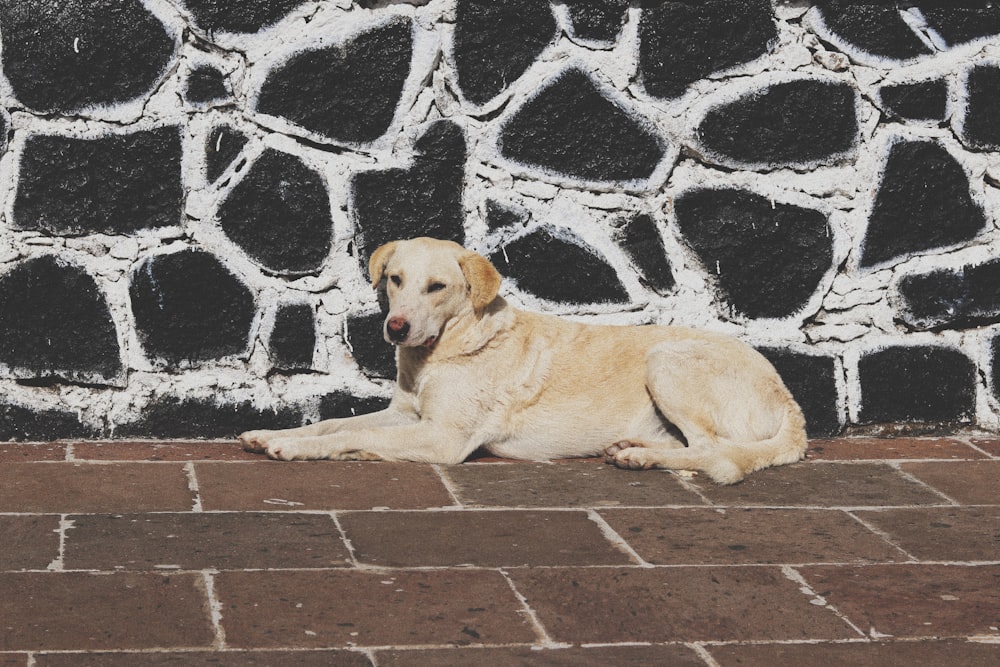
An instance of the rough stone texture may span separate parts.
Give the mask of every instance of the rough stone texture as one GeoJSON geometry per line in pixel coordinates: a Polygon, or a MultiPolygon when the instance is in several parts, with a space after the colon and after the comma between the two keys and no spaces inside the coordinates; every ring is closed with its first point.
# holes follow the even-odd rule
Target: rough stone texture
{"type": "Polygon", "coordinates": [[[308,304],[290,304],[281,307],[276,314],[274,326],[269,341],[269,351],[274,367],[280,370],[307,370],[311,368],[316,340],[316,334],[313,308],[308,304]]]}
{"type": "Polygon", "coordinates": [[[499,152],[508,159],[531,168],[565,177],[588,181],[617,182],[637,181],[649,178],[665,156],[665,144],[642,119],[604,95],[591,78],[582,70],[570,67],[548,83],[503,123],[499,138],[499,152]]]}
{"type": "Polygon", "coordinates": [[[72,0],[0,2],[0,150],[0,282],[45,256],[78,273],[82,317],[41,321],[55,306],[37,303],[31,290],[0,290],[27,317],[0,319],[13,333],[0,331],[1,435],[19,439],[52,435],[119,437],[134,432],[199,435],[243,431],[242,421],[288,424],[379,409],[386,403],[395,367],[366,273],[373,248],[396,238],[431,236],[455,240],[492,257],[508,277],[503,293],[519,305],[601,323],[669,323],[729,331],[766,351],[803,405],[813,435],[893,415],[1000,429],[999,298],[990,287],[1000,248],[997,219],[1000,148],[1000,9],[987,3],[724,0],[512,0],[328,0],[72,0]],[[913,410],[889,403],[869,369],[879,350],[935,345],[962,362],[932,375],[939,352],[889,375],[942,390],[913,410]],[[84,348],[80,354],[22,353],[31,363],[15,367],[2,356],[30,338],[35,348],[72,337],[84,348]]]}
{"type": "Polygon", "coordinates": [[[900,316],[907,325],[916,329],[964,328],[1000,322],[1000,261],[995,260],[981,265],[962,267],[958,270],[944,269],[922,274],[904,276],[897,287],[901,298],[900,316]]]}
{"type": "Polygon", "coordinates": [[[458,85],[466,99],[477,105],[485,104],[501,93],[524,73],[542,51],[556,36],[556,24],[549,1],[543,0],[509,0],[501,4],[490,0],[456,0],[456,20],[452,50],[458,85]]]}
{"type": "Polygon", "coordinates": [[[564,303],[628,303],[629,297],[614,270],[599,254],[571,232],[549,228],[541,228],[521,238],[508,243],[489,257],[501,273],[513,279],[518,288],[547,300],[564,303]],[[554,275],[564,278],[553,279],[554,275]]]}
{"type": "Polygon", "coordinates": [[[666,258],[666,251],[663,241],[652,217],[646,214],[640,214],[624,221],[615,234],[618,243],[635,263],[641,274],[641,281],[660,294],[665,294],[673,290],[676,283],[669,262],[666,258]]]}
{"type": "Polygon", "coordinates": [[[1000,8],[990,3],[945,3],[917,2],[929,26],[949,48],[984,37],[1000,34],[1000,8]],[[953,6],[940,6],[942,5],[953,4],[953,6]]]}
{"type": "Polygon", "coordinates": [[[644,89],[651,95],[663,98],[672,98],[682,95],[690,84],[722,70],[753,60],[769,51],[778,38],[770,0],[711,0],[696,2],[678,1],[645,4],[640,21],[639,67],[644,89]]]}
{"type": "Polygon", "coordinates": [[[979,66],[971,69],[966,82],[968,91],[967,112],[964,118],[962,128],[963,139],[971,146],[977,149],[995,151],[1000,149],[1000,132],[995,121],[1000,110],[1000,68],[994,67],[979,66]]]}
{"type": "Polygon", "coordinates": [[[880,90],[880,96],[883,106],[893,117],[912,120],[945,121],[947,113],[948,87],[944,78],[912,83],[883,86],[880,90]]]}
{"type": "Polygon", "coordinates": [[[902,257],[910,253],[943,247],[971,239],[986,225],[984,211],[971,197],[968,176],[954,156],[938,143],[929,141],[899,141],[890,148],[882,180],[875,196],[861,255],[861,266],[870,267],[902,257]]]}
{"type": "Polygon", "coordinates": [[[896,4],[867,3],[848,0],[825,0],[817,3],[817,9],[826,27],[838,37],[872,55],[899,60],[911,59],[931,53],[931,49],[919,39],[902,18],[896,4]]]}
{"type": "Polygon", "coordinates": [[[215,182],[238,156],[248,141],[248,137],[241,132],[227,125],[218,125],[209,135],[205,144],[206,162],[206,177],[209,182],[215,182]]]}
{"type": "Polygon", "coordinates": [[[268,149],[255,161],[219,208],[218,217],[222,228],[229,238],[267,271],[284,275],[294,275],[317,272],[329,253],[332,243],[333,224],[329,208],[329,198],[322,176],[307,166],[296,156],[268,149]]]}
{"type": "Polygon", "coordinates": [[[428,236],[465,243],[465,232],[463,222],[462,197],[464,186],[463,164],[466,157],[465,137],[461,128],[449,121],[438,121],[425,128],[415,144],[416,154],[409,168],[399,168],[357,173],[352,180],[353,215],[357,225],[356,241],[363,270],[367,273],[367,260],[376,248],[391,240],[428,236]]]}
{"type": "Polygon", "coordinates": [[[210,33],[221,31],[237,33],[254,33],[279,21],[293,9],[303,4],[305,0],[241,0],[237,3],[230,0],[182,0],[183,4],[193,16],[197,26],[203,30],[210,33]]]}
{"type": "Polygon", "coordinates": [[[185,94],[187,101],[195,103],[206,103],[227,98],[228,94],[223,74],[213,67],[206,66],[197,68],[189,72],[185,94]]]}
{"type": "Polygon", "coordinates": [[[152,257],[146,260],[133,272],[129,290],[138,333],[145,352],[152,359],[162,359],[171,365],[245,354],[248,342],[250,325],[254,315],[255,306],[253,293],[209,253],[197,250],[185,250],[176,253],[152,257]]]}
{"type": "Polygon", "coordinates": [[[408,75],[413,44],[412,27],[410,20],[399,19],[365,32],[346,43],[297,54],[270,73],[261,90],[257,102],[257,111],[285,118],[311,132],[342,142],[363,143],[370,142],[381,136],[392,122],[403,85],[408,75]]]}
{"type": "Polygon", "coordinates": [[[916,346],[894,347],[872,352],[862,357],[857,365],[862,398],[859,423],[922,422],[949,422],[966,421],[972,416],[975,406],[976,368],[972,361],[960,351],[942,347],[916,346]]]}
{"type": "Polygon", "coordinates": [[[568,10],[573,34],[577,39],[599,43],[612,43],[619,37],[629,4],[627,0],[566,0],[565,4],[568,10]]]}
{"type": "Polygon", "coordinates": [[[74,112],[99,105],[127,102],[149,93],[166,71],[174,56],[175,42],[162,23],[137,0],[65,0],[56,4],[45,0],[19,0],[0,4],[0,28],[3,50],[3,70],[18,100],[29,108],[42,113],[74,112]]]}
{"type": "Polygon", "coordinates": [[[787,387],[791,392],[802,409],[807,421],[807,432],[810,437],[830,436],[839,433],[843,427],[844,415],[839,400],[836,377],[838,372],[834,357],[805,354],[797,354],[786,350],[771,348],[765,348],[759,350],[775,367],[787,387]]]}
{"type": "Polygon", "coordinates": [[[248,402],[228,403],[212,399],[196,399],[172,397],[164,397],[150,402],[136,421],[120,425],[113,433],[117,437],[178,438],[231,438],[251,428],[294,428],[302,425],[303,418],[300,412],[293,408],[282,408],[278,410],[261,410],[248,402]]]}
{"type": "Polygon", "coordinates": [[[770,167],[829,163],[851,152],[857,143],[858,125],[855,108],[858,93],[850,86],[837,81],[801,79],[772,85],[736,100],[711,109],[696,129],[701,143],[710,155],[731,166],[762,164],[770,167]]]}
{"type": "Polygon", "coordinates": [[[50,254],[21,263],[0,277],[0,365],[7,367],[4,375],[25,378],[61,378],[69,381],[97,383],[117,382],[122,369],[116,326],[104,297],[93,278],[82,269],[50,254]]]}
{"type": "Polygon", "coordinates": [[[831,265],[832,247],[827,219],[820,211],[787,204],[779,204],[754,193],[733,189],[698,189],[685,193],[675,201],[678,224],[685,238],[699,256],[706,270],[718,284],[728,303],[738,312],[749,317],[786,317],[801,309],[815,291],[831,265]]]}
{"type": "Polygon", "coordinates": [[[56,135],[32,135],[27,140],[21,162],[20,179],[14,204],[14,222],[16,229],[43,230],[50,233],[72,235],[93,233],[126,234],[145,229],[180,225],[184,193],[181,181],[181,139],[178,127],[167,126],[158,129],[113,135],[96,139],[85,139],[56,135]]]}

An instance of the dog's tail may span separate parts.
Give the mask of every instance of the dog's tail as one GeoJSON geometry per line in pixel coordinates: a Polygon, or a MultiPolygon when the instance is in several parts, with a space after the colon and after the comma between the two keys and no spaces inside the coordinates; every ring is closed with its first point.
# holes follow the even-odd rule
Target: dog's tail
{"type": "Polygon", "coordinates": [[[807,446],[807,440],[804,417],[799,406],[792,402],[787,407],[777,434],[768,439],[749,442],[736,442],[720,439],[690,442],[688,447],[658,452],[657,467],[679,470],[697,470],[705,473],[716,483],[727,485],[742,481],[747,474],[769,467],[793,463],[803,459],[807,446]]]}

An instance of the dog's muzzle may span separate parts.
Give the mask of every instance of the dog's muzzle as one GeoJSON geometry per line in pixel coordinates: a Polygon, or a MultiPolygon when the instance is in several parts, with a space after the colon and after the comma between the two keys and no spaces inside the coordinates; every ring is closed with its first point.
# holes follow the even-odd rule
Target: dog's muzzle
{"type": "Polygon", "coordinates": [[[386,332],[388,337],[392,343],[397,344],[404,342],[409,334],[410,328],[410,324],[405,318],[399,317],[390,317],[386,323],[386,332]]]}

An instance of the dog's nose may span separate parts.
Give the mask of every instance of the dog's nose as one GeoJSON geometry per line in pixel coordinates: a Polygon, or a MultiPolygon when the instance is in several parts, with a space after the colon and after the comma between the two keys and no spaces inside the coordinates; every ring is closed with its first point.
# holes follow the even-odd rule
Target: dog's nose
{"type": "Polygon", "coordinates": [[[386,324],[386,328],[389,338],[395,342],[401,342],[406,339],[410,328],[410,324],[405,318],[396,316],[388,319],[386,324]]]}

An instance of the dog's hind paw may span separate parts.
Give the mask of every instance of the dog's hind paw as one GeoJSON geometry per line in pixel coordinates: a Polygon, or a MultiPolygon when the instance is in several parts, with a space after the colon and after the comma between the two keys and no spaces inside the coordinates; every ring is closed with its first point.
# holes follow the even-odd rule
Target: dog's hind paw
{"type": "Polygon", "coordinates": [[[267,448],[267,436],[271,434],[271,431],[261,430],[249,431],[243,433],[238,436],[238,440],[242,443],[244,450],[255,453],[264,453],[267,448]]]}
{"type": "Polygon", "coordinates": [[[621,468],[637,470],[649,469],[655,466],[655,461],[651,460],[650,453],[647,449],[630,441],[618,441],[604,450],[605,462],[621,468]]]}

